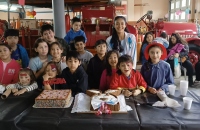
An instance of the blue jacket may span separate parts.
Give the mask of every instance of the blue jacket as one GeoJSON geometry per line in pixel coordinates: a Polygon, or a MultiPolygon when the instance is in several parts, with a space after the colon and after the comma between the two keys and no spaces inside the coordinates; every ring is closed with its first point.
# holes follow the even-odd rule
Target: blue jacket
{"type": "Polygon", "coordinates": [[[69,45],[71,40],[72,42],[76,36],[83,36],[85,39],[85,44],[87,41],[87,39],[84,31],[80,30],[78,32],[74,32],[72,28],[67,32],[67,33],[65,37],[64,38],[65,42],[66,41],[69,45]]]}
{"type": "Polygon", "coordinates": [[[29,64],[29,58],[28,54],[26,50],[21,44],[17,44],[17,49],[18,47],[20,55],[22,62],[22,68],[27,68],[29,64]]]}

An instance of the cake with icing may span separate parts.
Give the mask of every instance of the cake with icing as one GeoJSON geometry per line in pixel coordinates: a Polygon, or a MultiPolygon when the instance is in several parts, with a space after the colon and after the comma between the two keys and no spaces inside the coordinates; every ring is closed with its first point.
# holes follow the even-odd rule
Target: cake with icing
{"type": "Polygon", "coordinates": [[[69,102],[71,97],[71,90],[43,90],[43,91],[37,98],[36,96],[35,102],[35,106],[39,108],[62,108],[66,106],[69,102]]]}

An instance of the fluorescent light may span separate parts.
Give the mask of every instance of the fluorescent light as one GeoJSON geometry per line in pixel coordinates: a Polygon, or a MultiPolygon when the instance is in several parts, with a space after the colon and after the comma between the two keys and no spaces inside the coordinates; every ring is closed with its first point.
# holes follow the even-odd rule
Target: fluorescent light
{"type": "MultiPolygon", "coordinates": [[[[0,5],[0,9],[5,10],[9,9],[8,8],[8,6],[6,5],[0,5]]],[[[11,6],[10,10],[17,10],[17,7],[13,6],[11,6]]]]}

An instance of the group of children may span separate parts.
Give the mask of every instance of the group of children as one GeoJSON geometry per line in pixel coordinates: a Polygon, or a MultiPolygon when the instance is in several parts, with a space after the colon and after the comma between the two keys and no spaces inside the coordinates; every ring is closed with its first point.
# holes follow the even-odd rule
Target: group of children
{"type": "Polygon", "coordinates": [[[132,95],[135,96],[148,90],[150,92],[154,94],[161,89],[168,93],[168,85],[174,84],[173,74],[168,63],[163,60],[167,57],[167,52],[164,46],[159,43],[152,43],[147,45],[143,51],[143,56],[148,61],[142,65],[141,72],[136,71],[136,43],[134,35],[127,32],[126,31],[125,17],[119,16],[115,18],[115,24],[112,36],[109,37],[106,41],[102,39],[96,41],[95,46],[96,53],[93,58],[93,54],[86,50],[85,49],[87,39],[84,32],[80,28],[81,23],[79,18],[74,18],[72,21],[72,28],[65,37],[65,40],[60,38],[55,37],[52,25],[43,25],[41,28],[41,37],[36,40],[34,46],[34,51],[35,55],[29,60],[27,52],[21,45],[17,44],[19,40],[19,30],[9,29],[5,32],[6,44],[0,44],[0,67],[1,65],[0,74],[1,81],[0,90],[4,87],[2,98],[6,98],[10,93],[14,93],[14,95],[20,95],[27,91],[30,91],[36,89],[71,89],[73,96],[78,93],[82,92],[85,93],[87,89],[99,89],[103,91],[110,89],[123,89],[124,96],[128,96],[132,95]]]}

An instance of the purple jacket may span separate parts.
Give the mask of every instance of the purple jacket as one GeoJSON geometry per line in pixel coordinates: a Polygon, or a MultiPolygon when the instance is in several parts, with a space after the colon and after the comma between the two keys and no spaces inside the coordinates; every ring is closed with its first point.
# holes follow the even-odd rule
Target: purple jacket
{"type": "Polygon", "coordinates": [[[167,59],[172,55],[176,53],[180,53],[183,48],[184,50],[184,45],[179,43],[178,43],[172,48],[171,48],[169,53],[167,57],[167,59]]]}

